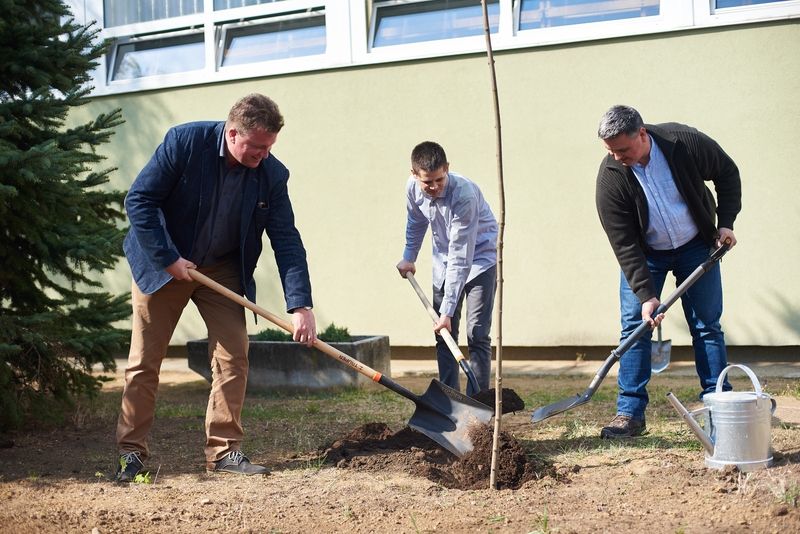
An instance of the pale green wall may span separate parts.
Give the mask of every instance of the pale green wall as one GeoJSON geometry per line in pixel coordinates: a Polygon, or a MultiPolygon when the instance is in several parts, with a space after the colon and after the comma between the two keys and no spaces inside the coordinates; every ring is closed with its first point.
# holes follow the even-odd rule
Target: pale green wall
{"type": "MultiPolygon", "coordinates": [[[[800,115],[800,25],[795,21],[521,50],[496,54],[503,134],[506,196],[504,346],[614,345],[618,337],[617,267],[594,208],[594,178],[604,151],[595,134],[599,117],[611,104],[624,103],[636,107],[648,122],[679,121],[694,125],[718,140],[741,168],[744,206],[735,226],[740,245],[723,260],[726,310],[723,325],[731,345],[800,345],[800,242],[800,219],[796,129],[800,115]]],[[[453,169],[477,181],[498,214],[498,192],[489,73],[484,55],[328,71],[96,99],[74,117],[78,119],[121,106],[126,120],[109,146],[117,187],[126,189],[171,125],[185,121],[223,118],[234,100],[247,92],[260,91],[276,99],[287,121],[274,152],[292,171],[290,187],[298,224],[308,250],[318,322],[343,324],[354,333],[388,333],[393,345],[430,345],[429,320],[410,287],[395,272],[404,241],[404,189],[410,150],[417,142],[431,138],[445,145],[453,169]]],[[[257,271],[259,305],[282,313],[282,294],[270,253],[264,255],[257,271]]],[[[172,342],[205,336],[205,328],[191,305],[172,342]]],[[[665,332],[677,345],[690,343],[678,305],[665,322],[665,332]]],[[[131,278],[123,263],[107,283],[112,290],[127,291],[131,278]]],[[[430,253],[427,241],[418,263],[420,283],[430,286],[430,253]]]]}

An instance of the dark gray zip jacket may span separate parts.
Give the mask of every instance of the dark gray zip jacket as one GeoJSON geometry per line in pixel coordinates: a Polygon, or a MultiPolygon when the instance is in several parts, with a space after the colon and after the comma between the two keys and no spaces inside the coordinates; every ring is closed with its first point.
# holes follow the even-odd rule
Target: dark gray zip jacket
{"type": "MultiPolygon", "coordinates": [[[[713,139],[692,127],[676,123],[665,123],[657,125],[644,125],[647,131],[665,155],[677,187],[687,204],[691,215],[704,241],[713,246],[718,227],[733,229],[735,219],[741,208],[741,187],[739,171],[735,163],[713,139]],[[706,185],[706,181],[713,181],[716,194],[716,203],[713,195],[706,185]]],[[[600,165],[596,183],[596,204],[600,220],[626,279],[641,303],[658,296],[652,277],[647,267],[645,255],[649,249],[644,238],[649,221],[648,207],[645,193],[631,169],[614,160],[609,154],[600,165]]]]}

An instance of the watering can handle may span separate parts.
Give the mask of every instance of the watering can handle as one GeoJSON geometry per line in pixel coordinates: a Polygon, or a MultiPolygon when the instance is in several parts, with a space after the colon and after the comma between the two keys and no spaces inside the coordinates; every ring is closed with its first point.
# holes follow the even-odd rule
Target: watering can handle
{"type": "Polygon", "coordinates": [[[746,373],[754,386],[757,397],[762,397],[762,391],[761,386],[755,374],[752,370],[745,366],[740,364],[730,364],[719,375],[716,385],[716,393],[722,392],[723,384],[726,376],[729,370],[735,367],[740,369],[746,373]]]}

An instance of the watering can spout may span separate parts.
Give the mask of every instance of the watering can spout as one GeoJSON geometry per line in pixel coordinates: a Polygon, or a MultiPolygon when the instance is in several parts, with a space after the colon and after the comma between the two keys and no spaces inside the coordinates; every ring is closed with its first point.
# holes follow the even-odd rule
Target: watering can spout
{"type": "Polygon", "coordinates": [[[685,421],[701,443],[710,456],[714,456],[714,445],[709,436],[698,423],[693,416],[670,391],[666,396],[668,400],[685,421]]]}

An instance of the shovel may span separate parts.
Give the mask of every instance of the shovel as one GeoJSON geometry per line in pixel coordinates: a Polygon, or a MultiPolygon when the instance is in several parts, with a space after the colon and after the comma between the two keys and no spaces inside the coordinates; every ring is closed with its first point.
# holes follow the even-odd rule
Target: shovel
{"type": "MultiPolygon", "coordinates": [[[[446,343],[452,354],[467,377],[468,381],[467,390],[467,395],[471,397],[480,392],[480,388],[475,375],[471,367],[458,346],[451,333],[446,329],[442,329],[439,333],[446,343]]],[[[438,322],[439,316],[415,279],[414,274],[409,271],[405,276],[410,283],[428,312],[434,323],[438,322]]]]}
{"type": "Polygon", "coordinates": [[[651,347],[651,366],[652,372],[657,374],[662,372],[669,366],[671,353],[671,340],[662,340],[662,327],[660,323],[657,328],[657,342],[653,343],[651,347]]]}
{"type": "MultiPolygon", "coordinates": [[[[536,423],[553,416],[588,402],[612,367],[621,357],[650,327],[648,322],[643,320],[633,333],[616,348],[612,350],[610,354],[592,380],[588,388],[582,393],[547,406],[536,409],[531,416],[532,423],[536,423]]],[[[730,247],[730,240],[726,239],[724,243],[711,254],[708,259],[695,269],[682,284],[659,305],[652,317],[666,312],[686,291],[690,287],[718,261],[723,257],[730,247]]]]}
{"type": "MultiPolygon", "coordinates": [[[[485,405],[457,391],[434,379],[426,391],[422,396],[418,396],[384,375],[320,340],[315,340],[314,346],[326,355],[339,361],[365,376],[415,403],[416,409],[409,421],[408,426],[422,433],[459,458],[474,449],[469,432],[474,423],[488,424],[495,412],[485,405]]],[[[188,273],[193,279],[254,312],[287,331],[291,333],[293,329],[291,324],[223,286],[210,278],[195,270],[189,268],[188,273]]]]}

